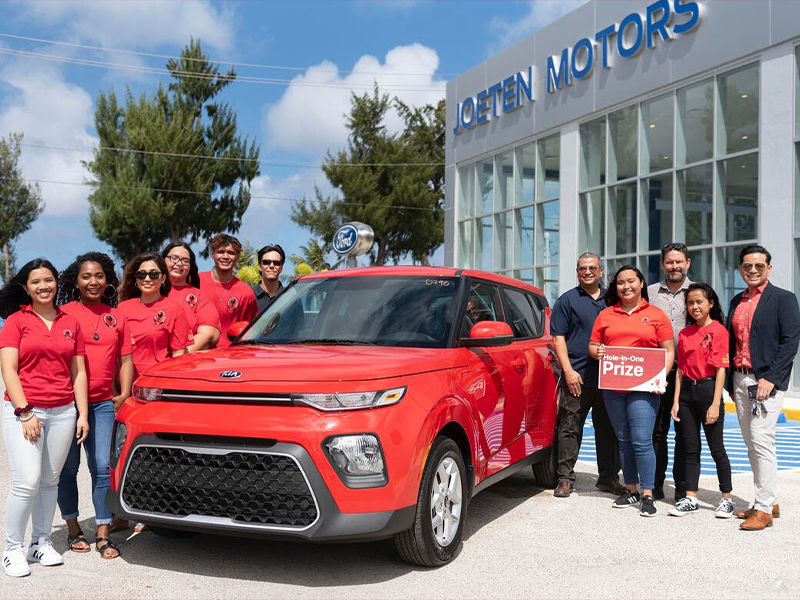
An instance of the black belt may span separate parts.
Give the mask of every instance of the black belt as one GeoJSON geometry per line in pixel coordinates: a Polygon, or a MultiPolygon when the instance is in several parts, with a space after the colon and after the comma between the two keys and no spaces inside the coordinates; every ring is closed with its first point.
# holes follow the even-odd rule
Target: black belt
{"type": "Polygon", "coordinates": [[[744,374],[751,374],[754,372],[752,368],[744,367],[734,367],[734,371],[744,374]]]}
{"type": "Polygon", "coordinates": [[[683,380],[690,385],[696,386],[696,385],[707,382],[714,381],[716,377],[710,377],[706,378],[700,379],[695,380],[690,378],[684,378],[683,380]]]}

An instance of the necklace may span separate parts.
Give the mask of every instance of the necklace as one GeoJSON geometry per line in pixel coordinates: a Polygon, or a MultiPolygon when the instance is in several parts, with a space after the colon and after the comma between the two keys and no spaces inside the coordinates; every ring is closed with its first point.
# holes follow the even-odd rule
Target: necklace
{"type": "MultiPolygon", "coordinates": [[[[100,337],[97,331],[98,331],[99,324],[102,319],[103,318],[99,316],[96,323],[92,337],[96,341],[100,339],[100,337]]],[[[86,308],[82,301],[79,301],[79,303],[82,307],[82,310],[86,313],[92,312],[86,308]]]]}

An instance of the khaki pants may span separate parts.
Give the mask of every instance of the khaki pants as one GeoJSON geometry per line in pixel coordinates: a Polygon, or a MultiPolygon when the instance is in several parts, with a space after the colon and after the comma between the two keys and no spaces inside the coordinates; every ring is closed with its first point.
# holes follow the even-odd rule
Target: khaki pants
{"type": "Polygon", "coordinates": [[[747,387],[758,383],[754,375],[734,372],[734,399],[738,418],[743,438],[747,446],[749,460],[753,473],[755,493],[754,508],[771,514],[773,505],[777,503],[777,472],[776,425],[783,403],[785,393],[779,390],[776,395],[765,400],[763,406],[767,412],[757,416],[752,414],[753,399],[748,396],[747,387]]]}

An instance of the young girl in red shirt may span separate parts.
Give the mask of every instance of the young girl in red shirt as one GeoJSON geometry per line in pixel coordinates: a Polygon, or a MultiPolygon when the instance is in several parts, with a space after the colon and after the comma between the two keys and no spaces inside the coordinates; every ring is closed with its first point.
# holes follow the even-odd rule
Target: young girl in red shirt
{"type": "Polygon", "coordinates": [[[689,324],[679,333],[676,383],[674,400],[671,413],[674,420],[681,422],[680,430],[684,443],[684,463],[687,487],[686,497],[679,500],[669,514],[677,517],[698,512],[697,494],[700,472],[700,428],[703,427],[709,448],[716,465],[720,489],[722,497],[714,515],[719,518],[731,518],[735,512],[731,498],[732,485],[731,466],[723,442],[724,416],[725,412],[722,400],[722,392],[729,363],[729,334],[724,324],[724,319],[717,294],[710,286],[704,283],[693,283],[686,290],[686,302],[689,324]]]}

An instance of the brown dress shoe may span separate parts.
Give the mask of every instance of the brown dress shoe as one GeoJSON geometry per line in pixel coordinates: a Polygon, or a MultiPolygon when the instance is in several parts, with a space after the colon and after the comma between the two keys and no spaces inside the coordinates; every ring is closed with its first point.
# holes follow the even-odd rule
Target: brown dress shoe
{"type": "Polygon", "coordinates": [[[749,517],[740,525],[740,529],[751,531],[762,530],[773,525],[773,519],[772,515],[760,510],[755,510],[754,514],[749,517]]]}
{"type": "Polygon", "coordinates": [[[563,498],[569,497],[573,490],[573,484],[568,481],[560,481],[555,489],[554,493],[554,497],[563,498]]]}
{"type": "MultiPolygon", "coordinates": [[[[751,508],[747,510],[734,512],[734,516],[740,519],[747,519],[757,512],[755,508],[751,508]]],[[[778,504],[774,504],[772,508],[772,518],[775,519],[780,518],[780,509],[778,504]]]]}
{"type": "Polygon", "coordinates": [[[601,491],[611,494],[615,496],[619,496],[625,493],[626,489],[618,480],[610,480],[608,481],[598,481],[596,484],[596,488],[601,491]]]}

